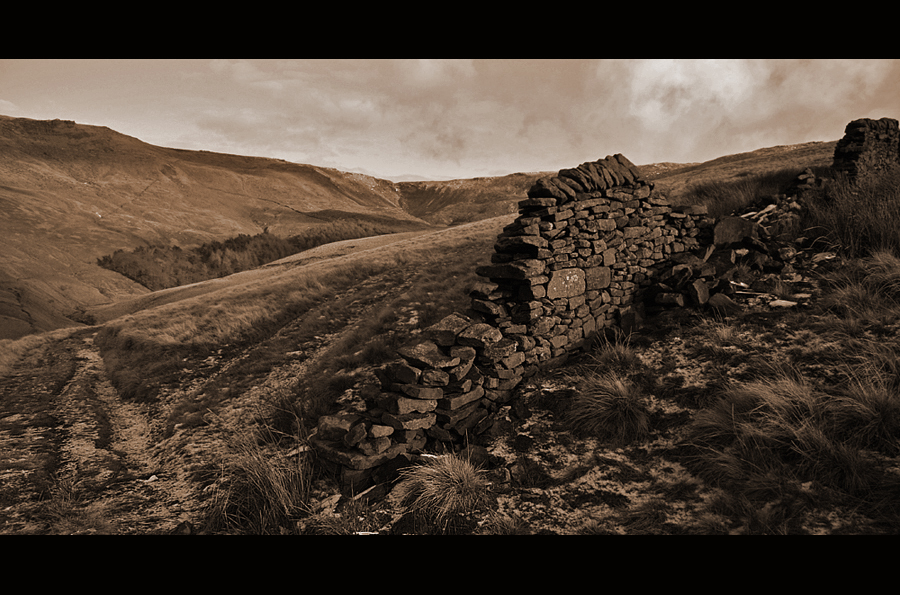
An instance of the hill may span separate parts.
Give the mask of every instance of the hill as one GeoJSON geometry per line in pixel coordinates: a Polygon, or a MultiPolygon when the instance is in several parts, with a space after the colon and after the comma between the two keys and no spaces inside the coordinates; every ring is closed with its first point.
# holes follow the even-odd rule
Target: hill
{"type": "Polygon", "coordinates": [[[284,237],[344,217],[424,223],[400,208],[399,190],[390,182],[359,174],[272,159],[157,147],[106,128],[59,120],[45,121],[0,116],[0,208],[5,215],[0,222],[0,234],[4,238],[0,266],[0,338],[10,338],[76,324],[83,309],[146,293],[145,288],[96,265],[96,259],[119,249],[126,250],[155,243],[189,245],[265,231],[284,237]]]}
{"type": "Polygon", "coordinates": [[[725,183],[745,177],[757,175],[779,170],[792,170],[801,171],[806,168],[828,167],[832,165],[834,151],[837,141],[816,142],[785,145],[758,149],[754,151],[724,156],[706,162],[685,164],[665,163],[653,164],[640,166],[647,179],[654,181],[661,192],[677,202],[678,197],[689,191],[691,186],[703,184],[709,182],[725,183]]]}
{"type": "MultiPolygon", "coordinates": [[[[0,338],[12,338],[91,321],[85,312],[148,293],[146,288],[116,273],[97,266],[97,259],[119,250],[129,250],[153,244],[189,246],[267,231],[285,237],[347,218],[375,221],[395,221],[443,226],[460,224],[516,213],[518,203],[536,179],[554,172],[535,172],[457,180],[392,182],[361,174],[273,159],[158,147],[101,126],[90,126],[62,120],[44,121],[0,116],[0,208],[4,213],[0,228],[4,241],[0,261],[0,338]]],[[[805,167],[811,162],[829,164],[835,143],[807,143],[729,156],[698,164],[661,163],[641,166],[665,193],[676,195],[705,180],[733,178],[777,167],[805,167]]]]}
{"type": "Polygon", "coordinates": [[[518,202],[526,197],[527,191],[538,178],[548,175],[555,175],[555,172],[538,172],[536,173],[518,173],[496,177],[483,177],[442,181],[398,182],[397,186],[400,191],[401,204],[408,213],[435,224],[446,225],[455,225],[504,215],[515,214],[518,209],[518,202]]]}

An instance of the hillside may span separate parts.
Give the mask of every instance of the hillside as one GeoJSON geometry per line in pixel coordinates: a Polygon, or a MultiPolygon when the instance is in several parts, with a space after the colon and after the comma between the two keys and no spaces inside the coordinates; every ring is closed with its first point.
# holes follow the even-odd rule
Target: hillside
{"type": "Polygon", "coordinates": [[[119,249],[127,250],[152,243],[188,245],[264,231],[285,236],[346,216],[418,221],[399,206],[399,192],[392,183],[368,176],[272,159],[157,147],[106,128],[65,121],[42,121],[1,116],[0,121],[0,206],[5,216],[0,221],[0,234],[4,238],[0,263],[0,339],[76,324],[83,309],[143,294],[147,289],[95,265],[97,258],[119,249]]]}
{"type": "Polygon", "coordinates": [[[402,182],[397,183],[403,208],[411,214],[435,224],[446,225],[453,225],[516,213],[518,209],[517,203],[526,196],[527,191],[538,178],[548,175],[555,175],[555,172],[534,172],[532,173],[518,173],[496,177],[484,177],[444,181],[402,182]]]}
{"type": "MultiPolygon", "coordinates": [[[[0,338],[14,338],[89,321],[87,311],[146,294],[148,289],[120,275],[96,266],[98,257],[151,244],[187,246],[265,231],[283,237],[349,217],[381,221],[396,220],[447,226],[512,214],[534,180],[554,172],[517,173],[505,176],[444,181],[392,182],[367,175],[273,159],[158,147],[103,127],[58,120],[44,121],[0,116],[0,208],[4,213],[0,228],[4,239],[0,261],[0,338]]],[[[801,145],[768,148],[696,164],[661,163],[642,166],[664,193],[676,195],[704,179],[730,179],[768,168],[830,164],[834,143],[806,143],[801,145]]]]}
{"type": "Polygon", "coordinates": [[[800,171],[806,168],[828,167],[832,165],[836,140],[827,142],[812,142],[763,148],[754,151],[720,157],[706,162],[685,164],[663,163],[640,166],[647,179],[655,182],[657,188],[661,192],[677,202],[677,198],[689,190],[690,186],[712,181],[725,183],[740,178],[785,169],[800,171]]]}

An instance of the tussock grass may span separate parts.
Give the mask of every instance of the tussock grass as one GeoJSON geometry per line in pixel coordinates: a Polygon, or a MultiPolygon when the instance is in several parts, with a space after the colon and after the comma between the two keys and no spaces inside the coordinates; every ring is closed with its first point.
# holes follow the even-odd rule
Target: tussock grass
{"type": "Polygon", "coordinates": [[[817,385],[798,374],[784,374],[727,387],[716,402],[696,414],[689,431],[691,444],[699,450],[697,472],[708,481],[731,492],[759,502],[782,502],[796,497],[799,484],[806,482],[815,482],[853,501],[871,505],[870,496],[874,488],[884,481],[884,469],[872,455],[872,449],[891,455],[897,453],[899,393],[876,382],[860,381],[843,391],[817,385]]]}
{"type": "Polygon", "coordinates": [[[590,362],[589,367],[595,370],[613,372],[627,375],[641,368],[641,361],[636,349],[631,345],[631,335],[615,327],[612,331],[598,335],[593,344],[588,356],[590,362]]]}
{"type": "Polygon", "coordinates": [[[115,533],[116,527],[109,517],[109,512],[105,510],[102,504],[89,502],[80,482],[73,478],[54,478],[50,493],[50,498],[44,502],[39,514],[48,524],[48,533],[59,535],[82,534],[92,534],[109,535],[115,533]]]}
{"type": "Polygon", "coordinates": [[[405,512],[412,513],[440,531],[445,532],[457,523],[462,515],[474,511],[485,503],[488,492],[488,483],[483,473],[466,459],[451,455],[432,458],[425,463],[404,468],[400,472],[394,493],[405,512]]]}
{"type": "Polygon", "coordinates": [[[854,183],[842,176],[837,176],[812,200],[808,200],[808,213],[804,223],[814,237],[821,237],[824,242],[852,257],[864,257],[883,250],[900,256],[900,172],[894,171],[882,175],[865,177],[854,183]]]}
{"type": "Polygon", "coordinates": [[[289,456],[265,443],[260,444],[252,432],[238,436],[232,443],[232,457],[222,470],[220,479],[215,483],[206,518],[206,530],[212,532],[236,532],[250,534],[283,534],[296,532],[296,521],[309,513],[309,496],[313,475],[313,465],[307,452],[289,456]]]}
{"type": "Polygon", "coordinates": [[[572,400],[564,416],[565,423],[576,435],[597,437],[609,441],[616,446],[624,446],[649,435],[650,425],[650,418],[647,400],[640,388],[627,378],[615,372],[589,374],[582,378],[576,387],[572,400]]]}

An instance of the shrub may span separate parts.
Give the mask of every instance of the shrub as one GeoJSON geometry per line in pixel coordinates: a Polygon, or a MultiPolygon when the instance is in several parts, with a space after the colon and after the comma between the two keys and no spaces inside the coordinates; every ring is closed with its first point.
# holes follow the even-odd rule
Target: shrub
{"type": "Polygon", "coordinates": [[[461,516],[476,509],[485,503],[488,491],[488,483],[481,470],[465,459],[452,455],[447,455],[433,458],[426,463],[405,468],[400,471],[398,482],[394,490],[400,504],[406,511],[414,514],[444,532],[461,516]]]}
{"type": "Polygon", "coordinates": [[[566,423],[577,435],[592,436],[607,440],[618,446],[624,446],[636,440],[645,438],[649,433],[649,412],[646,399],[642,392],[634,383],[615,372],[589,374],[584,377],[576,388],[570,407],[565,416],[566,423]]]}

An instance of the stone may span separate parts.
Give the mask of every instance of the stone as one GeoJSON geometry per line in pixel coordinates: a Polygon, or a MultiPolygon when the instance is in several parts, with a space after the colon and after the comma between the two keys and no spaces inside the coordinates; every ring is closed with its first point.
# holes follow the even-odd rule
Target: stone
{"type": "Polygon", "coordinates": [[[411,430],[426,429],[434,425],[437,419],[435,412],[419,413],[395,414],[385,412],[382,416],[381,420],[383,424],[393,427],[396,430],[411,430]]]}
{"type": "Polygon", "coordinates": [[[457,341],[460,345],[484,349],[484,348],[500,341],[503,337],[499,329],[484,323],[479,323],[471,326],[459,334],[457,341]]]}
{"type": "Polygon", "coordinates": [[[430,368],[447,368],[457,366],[460,362],[459,358],[450,357],[445,354],[439,349],[438,345],[431,341],[424,341],[414,345],[405,347],[398,350],[398,354],[412,364],[430,368]]]}
{"type": "Polygon", "coordinates": [[[588,268],[584,270],[585,276],[585,289],[586,291],[603,289],[609,287],[612,277],[610,268],[605,266],[596,267],[588,268]]]}
{"type": "Polygon", "coordinates": [[[436,387],[427,387],[411,384],[394,384],[392,388],[413,399],[423,399],[428,400],[441,398],[443,395],[443,389],[436,387]]]}
{"type": "Polygon", "coordinates": [[[498,342],[486,347],[484,350],[484,357],[493,360],[498,360],[509,356],[516,352],[518,348],[518,343],[513,339],[504,337],[498,342]]]}
{"type": "Polygon", "coordinates": [[[701,279],[697,279],[686,287],[687,294],[693,304],[699,306],[705,305],[708,301],[710,297],[710,293],[709,286],[701,279]]]}
{"type": "Polygon", "coordinates": [[[370,438],[378,438],[382,437],[389,436],[394,432],[394,428],[390,426],[378,424],[372,424],[369,430],[368,434],[370,438]]]}
{"type": "Polygon", "coordinates": [[[352,427],[350,431],[345,434],[342,440],[345,446],[352,447],[357,444],[367,436],[367,429],[364,423],[358,423],[352,427]]]}
{"type": "Polygon", "coordinates": [[[341,440],[361,418],[358,414],[340,414],[338,415],[326,415],[320,417],[317,426],[317,436],[324,440],[341,440]]]}
{"type": "Polygon", "coordinates": [[[482,277],[486,277],[492,279],[516,279],[523,280],[542,275],[546,269],[546,265],[542,260],[532,259],[523,260],[507,263],[480,266],[476,268],[476,274],[482,277]]]}
{"type": "Polygon", "coordinates": [[[391,413],[402,415],[413,413],[427,413],[435,410],[438,405],[438,400],[434,399],[421,399],[415,398],[397,397],[394,401],[390,408],[391,413]]]}
{"type": "Polygon", "coordinates": [[[541,178],[536,181],[527,192],[527,196],[530,198],[551,197],[559,201],[564,201],[568,200],[567,195],[558,187],[550,181],[550,178],[541,178]]]}
{"type": "Polygon", "coordinates": [[[387,437],[381,437],[379,438],[363,440],[358,446],[358,447],[363,454],[367,456],[374,456],[385,452],[390,448],[392,441],[387,437]]]}
{"type": "Polygon", "coordinates": [[[409,448],[404,444],[393,444],[384,451],[374,455],[366,455],[355,449],[349,449],[313,438],[313,443],[318,453],[328,460],[354,470],[360,470],[371,469],[385,463],[403,453],[409,448]]]}
{"type": "Polygon", "coordinates": [[[741,217],[730,216],[721,218],[714,228],[713,233],[714,234],[713,243],[717,246],[728,246],[728,245],[742,242],[745,238],[755,239],[759,239],[759,224],[754,221],[748,220],[741,217]]]}
{"type": "Polygon", "coordinates": [[[582,269],[574,268],[567,268],[555,271],[551,275],[550,280],[547,286],[547,298],[551,299],[566,298],[578,295],[583,294],[585,290],[585,274],[582,269]]]}
{"type": "Polygon", "coordinates": [[[438,387],[447,385],[450,381],[450,375],[445,370],[427,370],[423,372],[420,382],[423,386],[430,387],[438,387]]]}
{"type": "Polygon", "coordinates": [[[448,396],[438,401],[438,406],[443,410],[448,410],[452,411],[458,409],[483,397],[485,392],[483,388],[479,386],[469,392],[457,395],[448,396]]]}
{"type": "Polygon", "coordinates": [[[476,322],[471,319],[457,313],[453,313],[423,331],[423,336],[440,346],[450,346],[454,345],[458,334],[476,322]]]}
{"type": "Polygon", "coordinates": [[[733,314],[742,310],[741,306],[733,301],[733,300],[723,293],[718,293],[711,296],[707,302],[706,306],[718,314],[723,315],[733,314]]]}
{"type": "Polygon", "coordinates": [[[397,362],[386,363],[381,369],[375,371],[376,375],[384,386],[397,382],[411,384],[417,383],[421,375],[421,370],[410,365],[405,362],[397,362]]]}
{"type": "Polygon", "coordinates": [[[522,254],[526,254],[532,257],[536,256],[540,249],[548,247],[548,241],[540,236],[530,235],[519,235],[521,236],[503,237],[498,240],[494,247],[496,251],[501,253],[522,254]]]}

